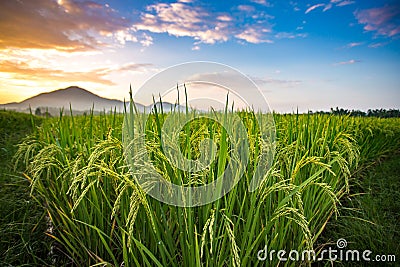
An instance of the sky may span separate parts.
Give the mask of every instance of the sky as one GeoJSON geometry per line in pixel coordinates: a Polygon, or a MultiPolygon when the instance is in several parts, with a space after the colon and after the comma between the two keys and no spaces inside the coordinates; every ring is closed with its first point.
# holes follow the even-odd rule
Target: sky
{"type": "MultiPolygon", "coordinates": [[[[196,61],[218,62],[233,67],[249,77],[257,84],[272,109],[279,112],[318,110],[328,110],[332,107],[366,110],[372,108],[400,108],[400,1],[333,0],[301,1],[269,0],[227,1],[176,0],[142,1],[8,0],[0,2],[0,103],[17,102],[40,93],[77,85],[103,97],[122,100],[129,97],[129,84],[136,91],[157,73],[177,64],[196,61]]],[[[212,95],[213,91],[208,89],[207,94],[212,95]]]]}

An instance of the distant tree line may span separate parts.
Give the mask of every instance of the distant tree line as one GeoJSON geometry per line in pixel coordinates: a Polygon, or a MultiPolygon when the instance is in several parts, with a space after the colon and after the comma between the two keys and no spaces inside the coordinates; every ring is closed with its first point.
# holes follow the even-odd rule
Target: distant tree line
{"type": "Polygon", "coordinates": [[[43,114],[40,107],[37,107],[35,111],[35,115],[38,116],[48,117],[52,117],[50,113],[49,113],[47,109],[46,110],[43,114]]]}
{"type": "Polygon", "coordinates": [[[358,110],[350,110],[336,107],[336,109],[331,108],[331,111],[322,111],[312,112],[310,113],[323,114],[344,115],[348,115],[358,117],[372,117],[387,118],[391,118],[400,117],[400,110],[396,109],[388,109],[390,110],[382,109],[370,109],[366,112],[358,110]]]}
{"type": "MultiPolygon", "coordinates": [[[[324,114],[343,115],[347,115],[357,117],[369,117],[390,118],[400,118],[400,110],[396,109],[369,109],[365,112],[360,110],[356,110],[352,109],[352,110],[340,108],[336,107],[335,109],[333,108],[332,107],[330,111],[309,111],[310,114],[324,114]]],[[[52,117],[52,115],[48,112],[47,108],[43,113],[40,107],[38,107],[35,111],[35,115],[39,116],[48,117],[52,117]]],[[[87,112],[84,112],[83,115],[87,115],[87,112]]]]}

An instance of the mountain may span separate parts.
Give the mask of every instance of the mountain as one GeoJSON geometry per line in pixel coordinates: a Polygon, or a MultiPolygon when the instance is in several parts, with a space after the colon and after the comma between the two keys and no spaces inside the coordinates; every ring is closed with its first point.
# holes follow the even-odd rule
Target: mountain
{"type": "MultiPolygon", "coordinates": [[[[151,104],[145,107],[146,108],[146,112],[148,113],[153,110],[151,109],[157,108],[157,111],[160,112],[161,110],[162,109],[164,113],[167,112],[169,112],[173,110],[178,110],[178,108],[181,112],[185,112],[186,108],[185,106],[172,104],[168,102],[164,102],[160,103],[161,102],[156,102],[155,104],[151,104]]],[[[191,110],[190,107],[189,109],[191,110]]]]}
{"type": "MultiPolygon", "coordinates": [[[[97,95],[77,86],[70,86],[70,87],[40,94],[27,99],[21,102],[16,102],[5,104],[0,104],[0,109],[6,109],[24,112],[29,112],[29,108],[30,106],[33,112],[39,107],[43,113],[46,109],[52,115],[57,115],[60,109],[69,110],[71,104],[73,111],[78,114],[91,110],[94,105],[94,111],[102,111],[104,110],[109,111],[115,108],[119,112],[123,112],[124,108],[124,102],[119,100],[104,98],[97,95]]],[[[145,109],[148,113],[155,105],[158,111],[161,109],[161,103],[157,102],[157,103],[146,106],[139,103],[135,103],[136,107],[139,112],[143,112],[145,109]]],[[[162,104],[163,112],[168,112],[174,108],[174,104],[166,102],[162,104]]],[[[177,107],[182,111],[186,110],[184,106],[177,107]]]]}
{"type": "Polygon", "coordinates": [[[12,103],[0,105],[1,108],[21,110],[29,109],[29,105],[33,111],[34,110],[39,107],[44,108],[55,108],[59,109],[63,107],[65,110],[69,109],[71,103],[71,105],[73,110],[82,111],[90,110],[94,104],[94,110],[100,111],[105,109],[108,110],[115,107],[119,110],[123,111],[123,102],[118,100],[103,98],[86,90],[76,86],[72,86],[67,88],[39,94],[35,96],[18,103],[12,103]]]}

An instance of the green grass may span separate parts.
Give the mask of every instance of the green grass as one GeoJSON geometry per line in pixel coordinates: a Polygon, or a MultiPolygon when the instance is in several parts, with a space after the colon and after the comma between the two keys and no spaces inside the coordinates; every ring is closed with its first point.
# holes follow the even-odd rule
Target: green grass
{"type": "MultiPolygon", "coordinates": [[[[345,238],[348,242],[348,249],[356,249],[361,251],[368,250],[372,251],[374,255],[395,255],[398,263],[400,256],[400,231],[399,227],[400,217],[400,202],[398,201],[400,197],[400,156],[399,151],[375,165],[359,174],[351,181],[352,187],[349,195],[344,199],[343,206],[340,210],[340,216],[335,220],[331,220],[327,226],[327,230],[324,234],[324,239],[328,242],[334,242],[340,238],[345,238]]],[[[388,266],[395,266],[395,263],[390,263],[386,262],[381,264],[388,266]]],[[[343,265],[355,265],[348,263],[344,262],[343,265]]]]}
{"type": "Polygon", "coordinates": [[[14,171],[12,160],[13,156],[17,149],[16,145],[28,134],[32,133],[32,122],[37,125],[41,123],[41,119],[37,118],[33,118],[28,114],[24,114],[6,111],[0,111],[0,208],[0,266],[42,266],[47,264],[50,240],[43,234],[46,230],[46,224],[44,218],[44,210],[30,195],[29,182],[18,172],[14,171]]]}

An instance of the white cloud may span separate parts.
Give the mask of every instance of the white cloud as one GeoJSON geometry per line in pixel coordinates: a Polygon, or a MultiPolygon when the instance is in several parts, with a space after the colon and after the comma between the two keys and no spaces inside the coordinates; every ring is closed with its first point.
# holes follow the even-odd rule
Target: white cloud
{"type": "Polygon", "coordinates": [[[103,74],[107,74],[113,72],[129,71],[140,72],[144,72],[148,71],[148,69],[153,67],[153,64],[147,63],[141,63],[129,62],[121,65],[117,65],[112,67],[104,68],[103,74]]]}
{"type": "Polygon", "coordinates": [[[338,7],[342,6],[345,6],[350,5],[355,3],[355,1],[344,1],[339,3],[335,6],[340,6],[338,7]]]}
{"type": "Polygon", "coordinates": [[[298,3],[294,1],[289,1],[289,5],[292,6],[294,11],[297,12],[301,10],[298,6],[298,3]]]}
{"type": "Polygon", "coordinates": [[[336,66],[339,65],[349,65],[361,62],[362,61],[358,60],[351,59],[351,60],[339,62],[337,63],[332,64],[336,66]]]}
{"type": "Polygon", "coordinates": [[[378,42],[380,43],[374,43],[367,46],[370,48],[378,48],[386,45],[390,42],[378,42]]]}
{"type": "Polygon", "coordinates": [[[325,6],[325,4],[319,3],[321,4],[317,4],[310,7],[305,11],[305,14],[307,14],[313,10],[319,7],[325,6]]]}
{"type": "Polygon", "coordinates": [[[241,5],[237,7],[236,14],[240,19],[233,20],[232,16],[225,13],[215,12],[208,11],[202,7],[183,3],[159,3],[147,7],[145,12],[141,14],[139,21],[135,23],[133,27],[137,31],[146,31],[154,33],[166,33],[172,36],[179,37],[192,37],[195,41],[195,47],[201,43],[214,44],[218,42],[224,42],[234,38],[252,43],[261,43],[272,42],[266,37],[272,30],[267,20],[273,18],[263,11],[256,10],[253,6],[245,5],[241,5]],[[245,19],[250,17],[251,20],[245,19]]]}
{"type": "Polygon", "coordinates": [[[227,15],[221,15],[217,17],[217,20],[228,22],[226,21],[232,21],[232,17],[231,17],[227,15]]]}
{"type": "Polygon", "coordinates": [[[324,12],[332,8],[332,4],[328,3],[330,4],[325,5],[324,10],[323,8],[323,12],[324,12]]]}
{"type": "Polygon", "coordinates": [[[315,9],[320,7],[324,7],[322,11],[324,12],[330,10],[333,6],[334,4],[336,7],[340,7],[349,5],[355,3],[354,1],[346,0],[331,0],[328,4],[320,3],[310,6],[305,12],[305,14],[307,14],[315,9]]]}
{"type": "Polygon", "coordinates": [[[183,3],[173,3],[171,4],[156,4],[147,7],[147,10],[156,14],[147,13],[143,13],[141,17],[141,21],[135,24],[134,26],[137,30],[148,31],[156,33],[167,33],[173,36],[180,37],[186,36],[191,37],[204,43],[212,44],[216,42],[226,41],[228,38],[227,24],[221,22],[217,23],[214,21],[208,25],[204,24],[204,21],[210,20],[210,15],[204,10],[202,8],[189,6],[183,3]]]}
{"type": "Polygon", "coordinates": [[[270,7],[271,5],[268,1],[264,0],[250,0],[251,2],[265,6],[270,7]]]}
{"type": "MultiPolygon", "coordinates": [[[[302,84],[304,82],[300,80],[279,79],[268,77],[264,78],[256,77],[251,77],[251,78],[258,86],[262,87],[265,85],[270,85],[282,87],[284,88],[295,87],[302,84]]],[[[281,73],[279,72],[281,71],[277,72],[275,73],[277,74],[281,73]]]]}
{"type": "Polygon", "coordinates": [[[142,40],[141,38],[140,43],[143,45],[141,46],[148,47],[153,44],[153,38],[149,35],[145,33],[142,34],[142,40]]]}
{"type": "Polygon", "coordinates": [[[306,33],[293,33],[285,32],[281,32],[276,34],[275,33],[275,38],[280,39],[287,39],[304,38],[308,36],[308,34],[306,33]]]}
{"type": "Polygon", "coordinates": [[[246,5],[239,5],[237,8],[239,9],[237,10],[249,12],[253,12],[255,11],[255,7],[254,6],[246,5]]]}
{"type": "Polygon", "coordinates": [[[353,42],[348,44],[344,47],[347,48],[352,48],[358,46],[360,46],[364,44],[364,42],[353,42]]]}
{"type": "Polygon", "coordinates": [[[263,32],[269,32],[269,30],[267,29],[261,29],[253,28],[249,27],[240,33],[235,35],[235,37],[239,39],[244,40],[247,42],[256,44],[259,43],[273,43],[273,41],[266,39],[263,38],[263,32]]]}
{"type": "Polygon", "coordinates": [[[111,34],[120,44],[125,45],[126,41],[138,42],[138,40],[136,36],[132,34],[130,29],[125,29],[123,30],[119,30],[112,34],[111,34]]]}

